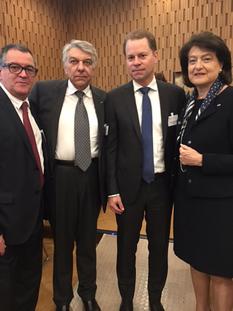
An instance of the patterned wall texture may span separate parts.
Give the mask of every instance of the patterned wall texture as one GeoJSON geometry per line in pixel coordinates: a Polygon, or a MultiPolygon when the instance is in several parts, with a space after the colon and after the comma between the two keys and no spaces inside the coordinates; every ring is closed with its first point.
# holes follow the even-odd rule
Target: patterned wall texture
{"type": "Polygon", "coordinates": [[[84,0],[74,1],[70,20],[72,21],[77,20],[77,27],[74,22],[70,24],[70,32],[77,37],[91,41],[96,45],[100,58],[96,81],[99,86],[109,89],[127,81],[127,76],[124,64],[124,59],[122,51],[122,44],[126,33],[140,28],[146,29],[154,33],[156,37],[160,59],[155,71],[163,71],[167,79],[172,82],[173,78],[173,72],[180,70],[178,55],[179,50],[183,43],[189,38],[192,33],[208,30],[220,35],[226,42],[233,52],[233,0],[123,0],[84,0]]]}
{"type": "Polygon", "coordinates": [[[0,0],[0,42],[1,46],[10,43],[21,43],[27,45],[32,51],[35,57],[37,65],[39,69],[38,79],[50,79],[60,77],[63,75],[63,70],[61,64],[61,48],[65,43],[67,39],[68,26],[67,21],[67,7],[65,4],[66,1],[60,0],[0,0]]]}
{"type": "Polygon", "coordinates": [[[184,41],[188,39],[192,33],[204,30],[210,30],[221,36],[233,52],[233,0],[98,0],[0,0],[0,46],[12,42],[20,42],[29,46],[35,54],[39,70],[39,79],[51,79],[64,77],[61,62],[61,50],[65,43],[73,38],[91,41],[96,46],[99,56],[99,63],[93,83],[107,90],[126,82],[128,78],[125,67],[122,46],[125,34],[132,30],[144,28],[154,33],[156,37],[160,59],[155,71],[162,71],[170,82],[173,78],[173,73],[180,70],[178,58],[178,52],[184,41]]]}

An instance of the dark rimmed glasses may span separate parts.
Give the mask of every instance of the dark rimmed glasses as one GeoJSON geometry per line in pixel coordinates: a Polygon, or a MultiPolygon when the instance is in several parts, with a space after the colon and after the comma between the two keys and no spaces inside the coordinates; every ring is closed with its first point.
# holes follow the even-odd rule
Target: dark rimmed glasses
{"type": "Polygon", "coordinates": [[[6,63],[1,65],[2,68],[8,68],[8,69],[11,73],[18,74],[19,74],[24,70],[27,75],[31,77],[35,77],[38,71],[38,69],[34,67],[29,65],[24,67],[19,64],[15,63],[6,63]]]}

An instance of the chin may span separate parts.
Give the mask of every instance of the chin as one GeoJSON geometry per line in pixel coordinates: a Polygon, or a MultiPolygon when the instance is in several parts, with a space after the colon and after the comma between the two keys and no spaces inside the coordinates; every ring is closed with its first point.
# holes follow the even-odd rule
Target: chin
{"type": "Polygon", "coordinates": [[[195,79],[191,81],[193,85],[197,86],[201,86],[206,84],[209,82],[202,80],[197,80],[195,79]]]}
{"type": "Polygon", "coordinates": [[[145,78],[141,76],[137,76],[133,77],[133,78],[136,82],[140,84],[144,81],[145,81],[145,78]]]}

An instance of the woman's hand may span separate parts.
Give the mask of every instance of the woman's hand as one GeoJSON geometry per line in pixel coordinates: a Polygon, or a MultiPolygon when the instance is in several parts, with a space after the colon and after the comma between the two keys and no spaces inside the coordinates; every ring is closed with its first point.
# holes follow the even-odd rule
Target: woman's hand
{"type": "Polygon", "coordinates": [[[180,154],[179,158],[182,165],[189,166],[202,166],[203,155],[198,152],[194,149],[183,144],[181,144],[179,150],[180,154]]]}
{"type": "Polygon", "coordinates": [[[3,256],[5,254],[6,244],[5,246],[5,241],[2,234],[1,236],[0,234],[0,256],[3,256]]]}

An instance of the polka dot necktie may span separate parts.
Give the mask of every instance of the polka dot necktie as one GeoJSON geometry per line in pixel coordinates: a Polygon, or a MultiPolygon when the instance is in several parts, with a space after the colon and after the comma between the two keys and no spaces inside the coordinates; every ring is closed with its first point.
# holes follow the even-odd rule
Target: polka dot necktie
{"type": "Polygon", "coordinates": [[[85,93],[81,91],[76,91],[75,95],[76,94],[78,98],[78,101],[76,106],[75,115],[75,125],[74,129],[75,147],[75,165],[79,167],[82,171],[86,171],[90,165],[91,163],[90,137],[89,128],[89,121],[87,112],[85,106],[84,107],[83,97],[85,93]]]}

